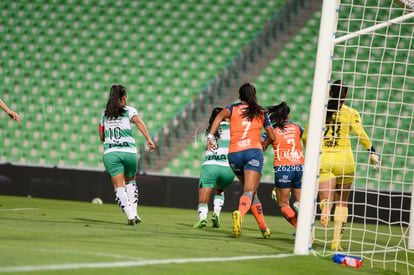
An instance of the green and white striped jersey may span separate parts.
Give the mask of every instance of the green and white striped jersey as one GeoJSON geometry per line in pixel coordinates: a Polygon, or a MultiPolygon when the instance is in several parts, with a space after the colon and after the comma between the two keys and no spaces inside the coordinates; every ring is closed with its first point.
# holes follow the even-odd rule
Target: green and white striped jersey
{"type": "Polygon", "coordinates": [[[126,112],[120,116],[116,119],[109,119],[103,112],[101,120],[100,125],[104,127],[104,154],[116,151],[119,152],[124,152],[137,153],[137,149],[133,135],[132,126],[133,126],[132,117],[139,115],[136,109],[129,106],[125,106],[126,112]]]}
{"type": "Polygon", "coordinates": [[[220,139],[216,141],[218,146],[216,150],[212,151],[206,150],[205,155],[205,159],[203,165],[211,165],[211,164],[223,166],[229,166],[228,159],[228,151],[230,143],[230,126],[229,122],[224,121],[220,123],[219,129],[221,129],[221,132],[220,139]]]}

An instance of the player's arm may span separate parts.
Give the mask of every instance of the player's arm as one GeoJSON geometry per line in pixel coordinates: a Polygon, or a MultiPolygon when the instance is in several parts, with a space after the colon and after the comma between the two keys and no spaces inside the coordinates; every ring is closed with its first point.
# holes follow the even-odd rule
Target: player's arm
{"type": "Polygon", "coordinates": [[[268,147],[270,144],[270,142],[268,142],[268,135],[267,133],[263,133],[262,137],[261,138],[261,142],[263,151],[266,151],[268,147]]]}
{"type": "Polygon", "coordinates": [[[271,123],[269,116],[266,114],[264,116],[264,125],[267,136],[266,140],[263,143],[262,141],[262,146],[264,150],[271,144],[276,140],[276,135],[272,124],[271,123]]]}
{"type": "Polygon", "coordinates": [[[263,151],[266,151],[269,145],[271,145],[276,139],[276,138],[273,127],[269,127],[265,128],[266,133],[262,136],[266,138],[262,141],[262,147],[263,151]],[[270,136],[273,134],[273,137],[270,136]]]}
{"type": "Polygon", "coordinates": [[[104,134],[105,128],[104,130],[104,125],[103,127],[100,123],[99,126],[99,132],[100,140],[103,141],[105,140],[104,134]]]}
{"type": "Polygon", "coordinates": [[[0,108],[4,110],[8,115],[11,118],[19,123],[20,122],[20,118],[18,114],[15,112],[9,109],[7,105],[0,99],[0,108]]]}
{"type": "Polygon", "coordinates": [[[217,146],[216,142],[214,138],[214,134],[217,130],[219,128],[220,124],[222,121],[230,116],[230,110],[227,108],[223,108],[217,115],[211,126],[210,131],[207,136],[207,146],[208,150],[214,150],[217,146]]]}
{"type": "Polygon", "coordinates": [[[374,165],[375,168],[378,168],[380,164],[380,160],[378,155],[374,147],[371,143],[368,137],[368,136],[362,126],[360,116],[358,112],[355,112],[353,115],[352,126],[352,130],[355,135],[359,137],[359,141],[368,152],[369,153],[370,163],[374,165]]]}
{"type": "Polygon", "coordinates": [[[138,115],[136,115],[132,117],[132,121],[134,122],[141,133],[143,134],[147,141],[147,145],[151,150],[151,152],[154,151],[156,147],[155,144],[150,136],[145,124],[138,115]]]}

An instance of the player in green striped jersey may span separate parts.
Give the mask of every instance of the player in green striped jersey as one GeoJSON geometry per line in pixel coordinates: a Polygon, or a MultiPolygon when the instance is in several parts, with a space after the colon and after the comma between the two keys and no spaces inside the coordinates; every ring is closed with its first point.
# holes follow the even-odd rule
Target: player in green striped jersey
{"type": "MultiPolygon", "coordinates": [[[[201,170],[199,184],[199,200],[198,209],[199,221],[194,226],[194,228],[202,228],[207,225],[208,205],[213,188],[215,189],[215,194],[213,202],[214,206],[214,212],[211,219],[212,221],[212,226],[217,228],[220,227],[220,222],[219,218],[224,202],[224,191],[233,181],[235,176],[229,165],[227,156],[230,142],[230,126],[228,122],[222,121],[220,124],[219,129],[215,132],[214,136],[217,141],[217,147],[214,151],[206,150],[205,155],[205,159],[201,170]]],[[[210,131],[211,125],[217,115],[223,108],[219,107],[215,107],[212,112],[209,120],[209,124],[207,129],[206,134],[210,131]]]]}
{"type": "Polygon", "coordinates": [[[127,95],[125,87],[121,85],[112,85],[108,101],[100,122],[99,129],[100,138],[104,143],[104,152],[103,161],[105,168],[110,175],[114,187],[116,200],[122,211],[126,214],[128,221],[128,225],[134,225],[142,221],[137,212],[138,200],[138,190],[135,179],[138,165],[138,160],[137,149],[133,135],[132,127],[134,123],[147,140],[147,145],[153,152],[155,149],[155,145],[150,136],[144,123],[139,116],[136,109],[126,105],[127,101],[127,95]]]}

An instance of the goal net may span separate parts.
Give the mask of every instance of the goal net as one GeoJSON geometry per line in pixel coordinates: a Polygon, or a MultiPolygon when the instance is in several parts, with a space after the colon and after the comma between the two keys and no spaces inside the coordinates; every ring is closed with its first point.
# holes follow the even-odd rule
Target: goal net
{"type": "Polygon", "coordinates": [[[335,1],[324,1],[315,73],[309,128],[309,135],[306,152],[306,159],[295,250],[296,254],[307,254],[306,251],[325,256],[341,253],[364,258],[364,266],[414,274],[413,186],[414,156],[414,15],[414,0],[347,0],[335,1]],[[345,100],[345,105],[355,109],[360,113],[362,125],[381,159],[381,165],[377,169],[369,163],[369,154],[356,137],[351,134],[351,143],[356,167],[355,174],[348,202],[348,216],[341,241],[342,251],[332,250],[335,206],[331,212],[331,223],[325,227],[321,225],[320,201],[318,197],[318,184],[319,166],[311,163],[319,158],[326,113],[330,83],[340,79],[348,85],[348,96],[345,100]],[[307,208],[308,203],[313,205],[307,208]]]}

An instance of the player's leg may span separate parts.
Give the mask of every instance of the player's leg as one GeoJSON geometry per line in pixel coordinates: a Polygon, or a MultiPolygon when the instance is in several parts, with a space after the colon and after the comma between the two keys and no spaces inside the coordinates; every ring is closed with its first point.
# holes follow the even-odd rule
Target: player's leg
{"type": "Polygon", "coordinates": [[[115,199],[119,206],[121,210],[127,217],[128,221],[128,225],[135,225],[134,214],[130,205],[129,199],[125,189],[125,185],[124,174],[125,169],[122,163],[121,158],[118,152],[113,152],[104,155],[103,159],[104,165],[107,171],[110,175],[114,187],[115,199]]]}
{"type": "Polygon", "coordinates": [[[301,165],[296,165],[296,168],[294,172],[295,174],[295,178],[292,184],[292,190],[295,198],[295,202],[293,204],[293,208],[296,213],[297,216],[299,212],[300,201],[303,173],[304,169],[304,165],[303,164],[301,165]]]}
{"type": "MultiPolygon", "coordinates": [[[[250,193],[253,195],[251,203],[250,208],[258,224],[264,238],[270,237],[271,233],[267,226],[265,222],[261,203],[258,197],[257,193],[257,189],[259,186],[263,164],[264,159],[263,156],[263,151],[259,150],[252,149],[247,152],[250,159],[244,167],[244,182],[245,180],[244,189],[244,193],[250,193]]],[[[243,213],[241,217],[244,217],[243,213]]]]}
{"type": "Polygon", "coordinates": [[[199,219],[197,223],[192,227],[197,228],[202,228],[207,225],[208,205],[212,191],[215,185],[216,178],[214,173],[214,169],[215,165],[203,165],[201,171],[200,175],[199,184],[198,195],[199,199],[197,207],[197,212],[199,219]]]}
{"type": "Polygon", "coordinates": [[[333,191],[334,187],[336,184],[336,178],[332,178],[332,179],[322,182],[319,183],[319,197],[320,201],[321,217],[320,219],[322,226],[328,226],[330,222],[331,216],[331,210],[333,206],[334,197],[334,193],[333,191]]]}
{"type": "Polygon", "coordinates": [[[126,192],[128,196],[131,206],[132,210],[134,213],[135,221],[138,225],[142,220],[138,213],[139,193],[138,187],[136,183],[136,175],[138,164],[138,158],[137,154],[129,153],[124,153],[125,177],[125,184],[126,192]]]}
{"type": "Polygon", "coordinates": [[[293,193],[295,197],[295,201],[293,205],[293,209],[295,210],[296,214],[298,214],[300,205],[300,198],[301,192],[301,188],[293,188],[293,193]]]}
{"type": "Polygon", "coordinates": [[[211,219],[212,221],[212,226],[216,228],[220,228],[220,216],[224,203],[225,199],[224,194],[224,190],[229,186],[230,186],[233,181],[235,176],[231,168],[227,166],[217,166],[217,178],[215,188],[215,195],[213,201],[214,208],[214,212],[211,219]]]}
{"type": "MultiPolygon", "coordinates": [[[[241,209],[245,205],[251,204],[252,194],[244,192],[239,200],[239,205],[237,210],[233,211],[232,215],[233,223],[233,232],[236,237],[238,237],[241,235],[243,218],[241,214],[241,209]]],[[[239,180],[244,187],[245,182],[244,175],[244,171],[243,169],[244,165],[243,156],[243,152],[235,152],[233,153],[229,153],[228,156],[229,163],[234,173],[239,180]]],[[[248,207],[247,210],[243,209],[244,214],[248,211],[248,207]]]]}
{"type": "MultiPolygon", "coordinates": [[[[239,200],[239,205],[237,210],[233,211],[232,215],[233,225],[233,232],[236,237],[240,236],[242,232],[242,225],[244,214],[242,217],[242,211],[245,215],[246,214],[248,210],[247,206],[250,207],[253,197],[251,193],[247,192],[243,192],[243,193],[239,200]]],[[[235,174],[237,177],[242,185],[244,186],[244,176],[235,174]]]]}
{"type": "Polygon", "coordinates": [[[329,225],[331,217],[331,210],[333,205],[334,197],[334,189],[336,185],[336,177],[333,173],[332,168],[332,163],[322,163],[321,161],[320,170],[319,187],[318,194],[320,202],[321,216],[320,220],[323,227],[325,227],[329,225]]]}
{"type": "Polygon", "coordinates": [[[296,174],[296,170],[294,171],[292,167],[296,167],[294,166],[286,165],[288,166],[278,166],[274,167],[275,175],[274,173],[275,178],[276,194],[278,207],[280,208],[282,214],[289,223],[296,227],[297,221],[297,216],[295,211],[291,208],[289,200],[290,199],[291,191],[293,187],[293,180],[295,180],[296,174]]]}
{"type": "Polygon", "coordinates": [[[336,205],[334,213],[334,232],[331,247],[332,250],[343,250],[340,244],[344,231],[348,216],[348,210],[347,203],[352,183],[347,183],[345,184],[338,184],[337,189],[335,193],[335,197],[336,205]]]}
{"type": "Polygon", "coordinates": [[[220,226],[220,216],[224,203],[224,190],[217,186],[215,188],[215,193],[213,201],[213,210],[214,210],[213,214],[211,218],[212,223],[212,227],[219,228],[220,226]]]}
{"type": "Polygon", "coordinates": [[[344,231],[348,216],[348,211],[347,204],[350,191],[354,177],[355,171],[355,165],[352,152],[347,152],[344,156],[343,164],[335,167],[334,173],[341,176],[337,178],[335,196],[336,207],[334,215],[334,230],[333,241],[331,245],[331,250],[343,250],[340,244],[344,231]]]}
{"type": "MultiPolygon", "coordinates": [[[[199,220],[193,227],[196,228],[202,228],[206,226],[207,225],[208,205],[208,204],[213,188],[200,187],[198,192],[199,196],[199,201],[197,209],[199,220]]],[[[202,183],[201,186],[203,186],[202,183]]]]}
{"type": "Polygon", "coordinates": [[[286,220],[296,228],[297,222],[297,216],[295,211],[291,208],[289,200],[291,189],[292,188],[281,188],[277,187],[279,196],[278,199],[278,205],[280,209],[282,214],[286,220]]]}
{"type": "Polygon", "coordinates": [[[258,223],[260,231],[261,231],[264,238],[267,238],[271,236],[271,232],[266,223],[265,222],[263,212],[262,205],[257,195],[257,192],[255,192],[253,196],[253,198],[252,205],[250,209],[255,218],[257,223],[258,223]]]}
{"type": "Polygon", "coordinates": [[[260,182],[264,159],[263,155],[263,151],[256,149],[248,149],[250,150],[243,151],[246,161],[243,167],[243,175],[244,181],[242,198],[239,205],[239,210],[243,218],[246,213],[247,213],[251,206],[252,200],[255,193],[258,187],[260,182]]]}

